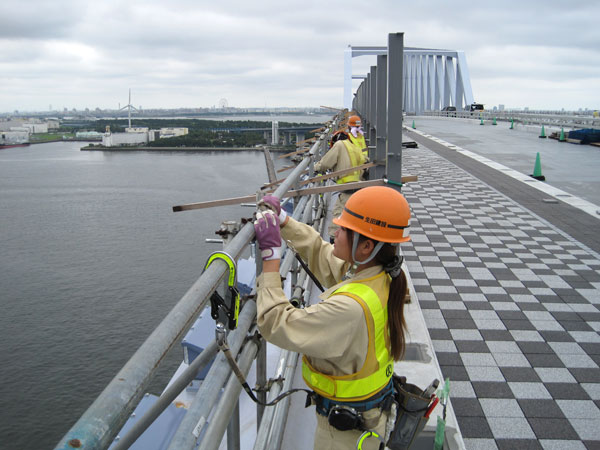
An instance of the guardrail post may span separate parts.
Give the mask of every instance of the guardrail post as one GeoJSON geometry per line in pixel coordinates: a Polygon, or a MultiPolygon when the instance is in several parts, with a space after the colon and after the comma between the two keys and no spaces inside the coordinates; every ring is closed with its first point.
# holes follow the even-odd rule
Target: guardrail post
{"type": "Polygon", "coordinates": [[[368,73],[364,80],[363,84],[362,101],[362,109],[364,112],[365,118],[368,114],[368,97],[369,87],[370,77],[368,73]]]}
{"type": "MultiPolygon", "coordinates": [[[[377,90],[376,107],[377,111],[376,116],[376,148],[373,160],[381,162],[386,160],[387,132],[387,124],[386,120],[387,116],[387,55],[377,55],[377,90]]],[[[382,165],[378,165],[371,169],[374,173],[374,179],[381,179],[384,175],[386,171],[386,167],[382,165]]]]}
{"type": "MultiPolygon", "coordinates": [[[[377,99],[377,66],[371,66],[370,71],[370,78],[369,103],[369,146],[374,146],[376,143],[376,139],[377,131],[376,133],[377,117],[376,101],[377,99]]],[[[369,150],[369,157],[372,161],[374,158],[374,152],[369,150]]]]}
{"type": "Polygon", "coordinates": [[[403,103],[403,33],[390,33],[388,37],[387,87],[387,143],[386,174],[391,181],[400,182],[402,174],[402,118],[403,111],[402,107],[403,103]]]}

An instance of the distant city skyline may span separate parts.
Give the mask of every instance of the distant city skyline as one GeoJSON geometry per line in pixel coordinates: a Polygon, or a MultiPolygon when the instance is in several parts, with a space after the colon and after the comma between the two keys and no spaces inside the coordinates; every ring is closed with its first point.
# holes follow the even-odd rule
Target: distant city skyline
{"type": "MultiPolygon", "coordinates": [[[[233,107],[317,107],[321,105],[343,106],[343,56],[346,46],[386,46],[388,33],[405,32],[405,46],[464,50],[469,68],[475,101],[485,104],[487,109],[503,103],[507,109],[571,110],[600,108],[600,28],[596,23],[600,13],[600,2],[537,0],[526,2],[513,0],[475,5],[466,1],[425,0],[421,2],[374,0],[367,5],[357,0],[318,2],[309,0],[295,6],[269,0],[253,3],[230,0],[212,3],[177,0],[167,3],[154,0],[115,1],[59,0],[53,2],[4,0],[0,5],[4,25],[0,29],[0,112],[53,110],[94,108],[111,109],[127,104],[128,89],[132,88],[132,103],[149,108],[186,108],[219,106],[223,98],[233,107]]],[[[376,61],[373,57],[354,58],[353,67],[355,75],[365,74],[376,61]]]]}
{"type": "MultiPolygon", "coordinates": [[[[132,118],[143,116],[153,116],[164,114],[168,116],[180,113],[192,115],[222,115],[265,114],[273,113],[282,114],[308,114],[329,115],[335,113],[333,109],[318,107],[247,107],[242,108],[230,107],[219,107],[215,106],[192,108],[187,107],[165,108],[150,108],[146,109],[139,105],[136,112],[132,114],[132,118]]],[[[101,117],[127,117],[128,111],[122,108],[104,109],[97,107],[80,109],[74,108],[70,109],[66,108],[59,109],[32,111],[24,111],[0,112],[0,119],[14,116],[25,117],[29,115],[43,117],[80,115],[78,116],[101,117]]],[[[545,110],[526,107],[520,108],[507,108],[503,105],[496,105],[485,108],[486,111],[500,111],[556,113],[592,114],[599,109],[581,108],[570,110],[563,108],[556,110],[545,110]]]]}

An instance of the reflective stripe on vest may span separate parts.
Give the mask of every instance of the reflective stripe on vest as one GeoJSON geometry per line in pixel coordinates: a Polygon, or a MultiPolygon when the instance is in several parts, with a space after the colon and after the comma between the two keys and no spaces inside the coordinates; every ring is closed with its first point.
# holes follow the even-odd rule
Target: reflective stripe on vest
{"type": "MultiPolygon", "coordinates": [[[[312,367],[304,355],[303,359],[302,374],[307,385],[317,393],[327,398],[345,401],[359,401],[370,397],[387,385],[393,373],[393,360],[387,348],[385,334],[388,321],[387,304],[383,305],[381,301],[373,289],[362,283],[349,283],[336,290],[332,295],[339,294],[345,295],[357,301],[363,309],[368,329],[368,349],[363,368],[353,374],[341,376],[332,376],[321,373],[312,367]],[[362,373],[369,364],[374,364],[375,368],[368,373],[362,373]]],[[[380,274],[386,277],[385,271],[380,274]]]]}
{"type": "MultiPolygon", "coordinates": [[[[355,166],[361,165],[364,160],[360,149],[353,144],[348,140],[342,140],[345,146],[349,156],[352,167],[357,167],[355,166]]],[[[337,184],[342,184],[359,181],[360,175],[360,171],[355,171],[357,172],[352,172],[341,178],[336,181],[337,184]]]]}
{"type": "Polygon", "coordinates": [[[367,147],[365,139],[363,135],[359,133],[357,137],[354,137],[351,132],[348,135],[351,142],[359,148],[359,149],[364,151],[367,147]]]}

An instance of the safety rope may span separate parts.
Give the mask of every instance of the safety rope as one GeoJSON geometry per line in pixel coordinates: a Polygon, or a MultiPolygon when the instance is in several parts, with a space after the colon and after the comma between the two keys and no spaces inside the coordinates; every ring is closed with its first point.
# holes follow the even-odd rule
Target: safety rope
{"type": "Polygon", "coordinates": [[[225,356],[234,374],[235,374],[243,388],[251,399],[256,403],[263,406],[272,406],[276,404],[284,398],[296,392],[305,392],[312,397],[313,392],[309,390],[300,388],[292,389],[281,394],[270,402],[266,403],[257,399],[247,382],[245,377],[234,358],[227,343],[225,326],[221,323],[217,323],[216,332],[217,345],[225,356]]]}

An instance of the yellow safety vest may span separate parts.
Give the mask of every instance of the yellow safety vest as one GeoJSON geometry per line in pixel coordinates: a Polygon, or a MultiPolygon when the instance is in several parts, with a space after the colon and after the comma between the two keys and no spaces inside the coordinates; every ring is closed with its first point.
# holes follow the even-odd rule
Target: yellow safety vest
{"type": "Polygon", "coordinates": [[[365,139],[363,135],[359,133],[358,133],[357,137],[354,137],[350,131],[348,135],[351,142],[361,150],[366,157],[368,157],[368,151],[365,139]]]}
{"type": "MultiPolygon", "coordinates": [[[[352,167],[355,167],[363,164],[364,158],[359,148],[353,144],[348,140],[342,140],[345,146],[349,156],[352,167]]],[[[336,183],[338,184],[342,184],[359,181],[360,177],[360,171],[355,171],[357,172],[352,172],[337,180],[336,183]]]]}
{"type": "Polygon", "coordinates": [[[393,373],[393,359],[390,354],[389,346],[387,298],[383,299],[370,287],[365,282],[383,276],[390,277],[383,271],[374,277],[358,282],[349,283],[336,290],[332,295],[339,294],[346,295],[359,303],[363,309],[368,331],[368,344],[367,355],[362,368],[355,373],[349,375],[335,376],[324,374],[318,371],[311,366],[307,358],[303,356],[302,374],[305,382],[313,390],[320,395],[327,398],[340,401],[359,401],[369,398],[385,387],[389,382],[393,373]]]}

